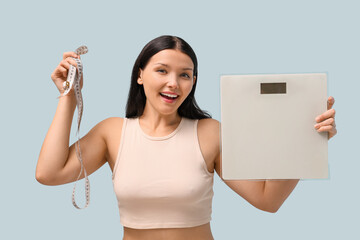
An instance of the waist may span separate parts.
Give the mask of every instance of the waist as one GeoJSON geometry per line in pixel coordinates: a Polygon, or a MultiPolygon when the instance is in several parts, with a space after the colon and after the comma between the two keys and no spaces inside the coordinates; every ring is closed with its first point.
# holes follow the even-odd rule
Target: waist
{"type": "Polygon", "coordinates": [[[214,240],[212,235],[210,226],[210,222],[199,226],[184,228],[168,228],[146,229],[136,229],[132,228],[124,227],[124,235],[123,240],[151,240],[155,239],[160,240],[181,240],[186,239],[209,240],[214,240]]]}

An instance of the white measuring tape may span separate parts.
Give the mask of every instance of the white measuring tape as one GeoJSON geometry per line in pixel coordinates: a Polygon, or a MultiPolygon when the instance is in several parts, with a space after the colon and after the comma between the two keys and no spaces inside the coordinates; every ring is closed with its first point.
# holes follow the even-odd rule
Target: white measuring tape
{"type": "MultiPolygon", "coordinates": [[[[77,62],[77,68],[71,64],[68,73],[67,80],[63,84],[64,93],[57,98],[64,96],[68,94],[73,87],[76,98],[78,113],[78,121],[77,119],[78,127],[76,133],[78,139],[75,145],[76,152],[78,160],[79,160],[81,165],[81,169],[78,177],[76,181],[73,189],[72,198],[72,202],[74,206],[78,209],[84,209],[89,205],[90,199],[90,185],[85,168],[83,164],[80,147],[80,141],[79,134],[80,126],[83,110],[83,100],[81,92],[81,88],[80,84],[83,68],[81,60],[76,58],[72,58],[77,62]],[[82,173],[84,170],[85,180],[85,194],[86,200],[85,207],[81,208],[76,204],[75,199],[75,195],[76,183],[79,179],[82,173]]],[[[86,54],[88,52],[88,48],[85,46],[81,46],[74,51],[78,55],[86,54]]]]}

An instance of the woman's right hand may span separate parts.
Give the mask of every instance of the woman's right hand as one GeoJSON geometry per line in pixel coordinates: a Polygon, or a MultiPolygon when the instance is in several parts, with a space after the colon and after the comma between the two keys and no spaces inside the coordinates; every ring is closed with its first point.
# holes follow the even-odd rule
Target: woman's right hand
{"type": "MultiPolygon", "coordinates": [[[[63,59],[56,68],[51,75],[51,78],[61,94],[65,91],[63,88],[63,82],[65,82],[67,78],[68,73],[70,66],[70,64],[76,67],[77,67],[76,61],[71,57],[80,59],[80,56],[75,54],[75,52],[65,52],[63,55],[63,59]]],[[[83,82],[83,76],[81,76],[80,87],[82,90],[83,82]]],[[[71,92],[75,91],[72,88],[69,93],[72,94],[71,92]]]]}

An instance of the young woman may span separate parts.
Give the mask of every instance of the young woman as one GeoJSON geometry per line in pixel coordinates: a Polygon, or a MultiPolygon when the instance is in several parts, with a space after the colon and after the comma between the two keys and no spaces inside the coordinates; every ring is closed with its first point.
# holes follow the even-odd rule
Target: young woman
{"type": "MultiPolygon", "coordinates": [[[[130,89],[126,109],[126,118],[114,117],[103,120],[91,129],[81,140],[81,150],[87,172],[91,174],[107,162],[113,173],[112,179],[119,206],[121,223],[124,227],[124,240],[167,239],[177,240],[189,239],[208,240],[213,239],[210,226],[213,191],[213,178],[215,170],[219,175],[221,158],[219,133],[220,123],[198,107],[194,97],[197,80],[197,60],[194,51],[183,39],[173,36],[161,36],[148,43],[137,58],[132,73],[130,89]]],[[[77,158],[74,144],[69,147],[69,137],[76,101],[74,94],[70,94],[60,98],[55,116],[44,141],[39,157],[36,172],[36,178],[40,183],[48,185],[59,185],[75,181],[81,168],[77,158]]],[[[228,186],[255,207],[264,211],[276,212],[297,184],[299,180],[233,181],[223,180],[228,186]]],[[[333,105],[334,100],[331,96],[328,101],[328,111],[318,116],[315,128],[319,132],[327,131],[330,140],[336,133],[333,105]]],[[[80,58],[73,52],[65,52],[62,60],[51,76],[60,93],[63,92],[62,84],[66,79],[70,63],[76,66],[76,62],[70,57],[80,58]]]]}

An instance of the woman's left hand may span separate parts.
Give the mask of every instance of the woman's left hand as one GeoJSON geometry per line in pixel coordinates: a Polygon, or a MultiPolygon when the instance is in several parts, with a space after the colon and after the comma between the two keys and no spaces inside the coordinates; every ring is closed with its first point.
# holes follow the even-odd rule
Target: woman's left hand
{"type": "Polygon", "coordinates": [[[332,107],[335,101],[333,97],[330,96],[328,99],[327,104],[327,108],[328,110],[322,114],[316,117],[315,120],[318,123],[314,125],[314,126],[318,133],[319,132],[328,132],[328,139],[332,138],[333,136],[337,134],[336,126],[335,121],[335,111],[332,107]]]}

